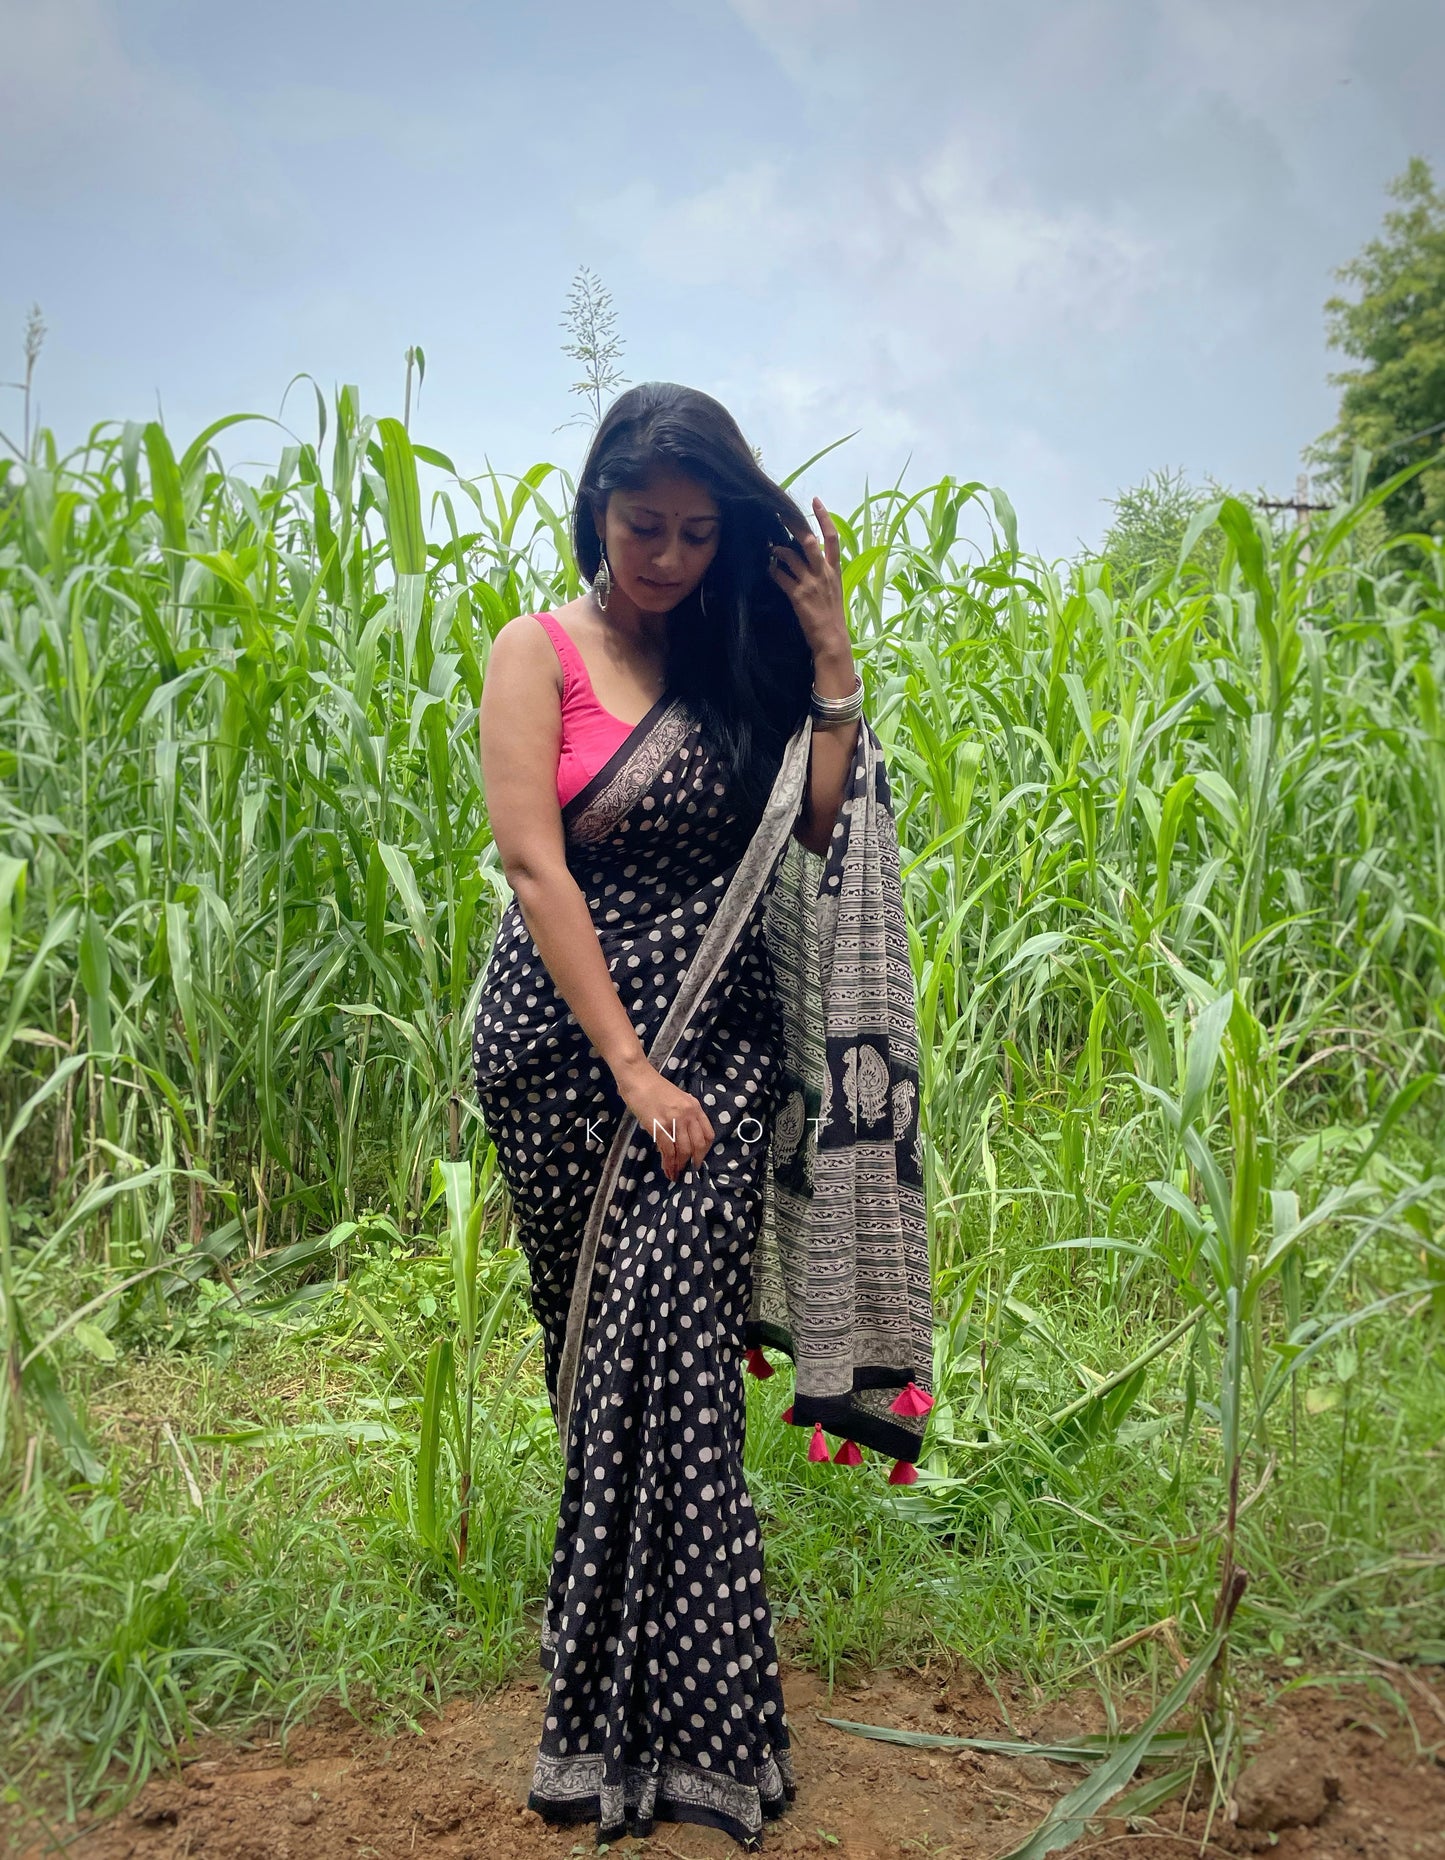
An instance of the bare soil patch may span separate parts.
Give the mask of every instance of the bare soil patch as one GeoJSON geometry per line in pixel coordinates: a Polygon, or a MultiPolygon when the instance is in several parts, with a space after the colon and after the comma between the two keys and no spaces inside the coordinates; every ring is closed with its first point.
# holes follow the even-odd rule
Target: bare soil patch
{"type": "MultiPolygon", "coordinates": [[[[594,1853],[591,1828],[553,1829],[524,1808],[541,1705],[539,1682],[523,1679],[484,1699],[455,1701],[422,1734],[377,1735],[337,1708],[327,1709],[285,1739],[197,1745],[176,1775],[153,1780],[128,1807],[103,1821],[78,1826],[51,1820],[54,1841],[26,1828],[22,1860],[63,1852],[82,1860],[392,1860],[398,1856],[491,1860],[553,1860],[594,1853]]],[[[820,1722],[823,1715],[930,1731],[986,1736],[1062,1737],[1102,1728],[1096,1694],[1034,1709],[1022,1687],[1008,1705],[1011,1727],[992,1691],[963,1667],[951,1671],[874,1673],[865,1683],[830,1693],[814,1675],[793,1671],[786,1684],[800,1793],[788,1816],[766,1825],[765,1850],[780,1855],[831,1853],[866,1860],[993,1860],[1023,1836],[1083,1771],[1039,1758],[915,1750],[858,1738],[820,1722]]],[[[1257,1714],[1264,1731],[1239,1790],[1236,1820],[1216,1816],[1205,1846],[1205,1816],[1176,1800],[1133,1827],[1113,1818],[1067,1852],[1110,1860],[1179,1860],[1188,1853],[1272,1853],[1293,1860],[1445,1860],[1445,1687],[1412,1674],[1408,1682],[1414,1729],[1384,1700],[1361,1689],[1298,1691],[1257,1714]]],[[[660,1824],[650,1842],[617,1842],[611,1851],[684,1860],[728,1860],[740,1851],[724,1834],[687,1824],[660,1824]]]]}

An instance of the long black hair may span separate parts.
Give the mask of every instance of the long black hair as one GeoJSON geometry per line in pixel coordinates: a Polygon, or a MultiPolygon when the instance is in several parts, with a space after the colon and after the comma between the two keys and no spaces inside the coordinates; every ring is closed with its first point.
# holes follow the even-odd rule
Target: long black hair
{"type": "Polygon", "coordinates": [[[806,534],[809,524],[795,501],[763,471],[732,415],[707,394],[671,383],[653,382],[630,388],[611,405],[596,431],[582,470],[572,515],[572,536],[578,566],[591,582],[602,556],[598,522],[612,491],[639,491],[661,469],[681,472],[706,487],[718,502],[721,520],[718,550],[701,586],[669,615],[666,692],[686,699],[698,719],[705,746],[730,775],[742,813],[760,816],[787,741],[806,715],[812,679],[812,654],[787,595],[768,575],[769,545],[806,534]]]}

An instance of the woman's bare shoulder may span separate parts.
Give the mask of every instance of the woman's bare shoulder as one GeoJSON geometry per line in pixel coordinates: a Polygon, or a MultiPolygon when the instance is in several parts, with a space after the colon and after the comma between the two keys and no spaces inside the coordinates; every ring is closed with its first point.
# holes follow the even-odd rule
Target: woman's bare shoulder
{"type": "Polygon", "coordinates": [[[519,614],[505,622],[493,638],[487,666],[489,674],[498,674],[505,684],[549,682],[560,692],[562,685],[561,671],[554,645],[535,614],[519,614]]]}
{"type": "MultiPolygon", "coordinates": [[[[504,649],[510,657],[531,654],[539,665],[549,657],[555,661],[555,653],[547,631],[535,611],[515,616],[503,624],[494,638],[493,651],[505,640],[509,642],[504,649]]],[[[577,599],[546,610],[549,617],[559,623],[572,641],[587,637],[588,604],[585,599],[577,599]],[[580,628],[577,623],[580,618],[583,623],[580,628]]]]}

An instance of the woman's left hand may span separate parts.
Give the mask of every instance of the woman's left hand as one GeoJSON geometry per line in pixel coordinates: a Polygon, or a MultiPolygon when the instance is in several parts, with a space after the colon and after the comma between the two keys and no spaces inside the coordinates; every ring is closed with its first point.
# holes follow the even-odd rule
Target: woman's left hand
{"type": "Polygon", "coordinates": [[[850,653],[851,647],[844,607],[840,562],[840,540],[835,524],[822,500],[815,497],[811,502],[822,536],[822,543],[809,529],[792,545],[772,544],[768,574],[789,598],[815,659],[850,653]]]}

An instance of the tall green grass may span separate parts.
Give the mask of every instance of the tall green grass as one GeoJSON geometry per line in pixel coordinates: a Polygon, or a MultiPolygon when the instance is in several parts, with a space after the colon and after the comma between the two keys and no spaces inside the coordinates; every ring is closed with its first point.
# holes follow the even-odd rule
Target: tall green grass
{"type": "MultiPolygon", "coordinates": [[[[507,618],[577,592],[563,525],[572,485],[557,467],[470,479],[344,390],[261,476],[225,469],[238,422],[221,420],[178,454],[160,425],[99,428],[69,457],[42,431],[27,465],[0,467],[0,1502],[9,1571],[0,1610],[5,1697],[42,1748],[79,1738],[90,1790],[116,1754],[138,1775],[189,1724],[288,1710],[357,1681],[414,1709],[436,1623],[436,1685],[475,1684],[519,1647],[544,1571],[551,1454],[495,1169],[467,1089],[469,1003],[505,893],[478,786],[474,722],[491,640],[507,618]],[[249,1413],[233,1370],[283,1364],[302,1386],[288,1417],[249,1413]],[[170,1433],[114,1406],[115,1389],[174,1390],[170,1433]]],[[[1297,1659],[1366,1631],[1398,1651],[1442,1639],[1445,1233],[1439,1073],[1445,1030],[1445,554],[1437,541],[1373,553],[1358,539],[1380,494],[1282,534],[1230,499],[1202,514],[1217,542],[1121,592],[1105,560],[1049,565],[1023,554],[1004,495],[948,479],[839,512],[853,633],[895,785],[919,1009],[938,1316],[935,1410],[921,1484],[903,1496],[805,1467],[755,1391],[754,1463],[787,1645],[824,1668],[938,1641],[1057,1680],[1145,1627],[1139,1660],[1227,1621],[1250,1654],[1297,1659]]]]}

